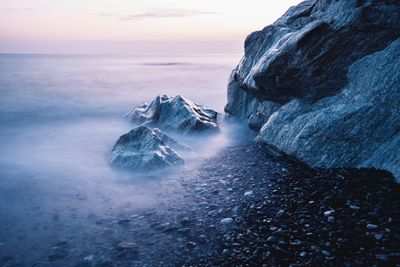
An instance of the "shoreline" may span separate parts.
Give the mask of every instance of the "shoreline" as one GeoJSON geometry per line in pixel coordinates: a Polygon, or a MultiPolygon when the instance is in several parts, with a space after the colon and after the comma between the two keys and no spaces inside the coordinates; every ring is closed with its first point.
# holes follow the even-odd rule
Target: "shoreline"
{"type": "Polygon", "coordinates": [[[177,176],[184,189],[177,202],[170,202],[158,207],[130,213],[129,207],[118,213],[112,218],[97,221],[90,227],[99,229],[88,233],[87,239],[74,248],[74,240],[60,240],[41,261],[34,263],[19,262],[16,258],[1,255],[2,266],[83,266],[264,266],[290,266],[321,265],[328,266],[377,265],[396,266],[400,259],[400,187],[389,173],[375,170],[338,169],[316,170],[276,153],[264,145],[251,143],[227,147],[203,163],[195,173],[184,173],[177,176]]]}

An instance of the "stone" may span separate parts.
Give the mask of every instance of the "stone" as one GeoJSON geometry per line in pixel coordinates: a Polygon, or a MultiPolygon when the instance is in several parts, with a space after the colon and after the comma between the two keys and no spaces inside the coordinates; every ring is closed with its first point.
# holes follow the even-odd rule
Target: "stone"
{"type": "Polygon", "coordinates": [[[254,195],[253,191],[246,191],[244,194],[245,197],[252,197],[254,195]]]}
{"type": "Polygon", "coordinates": [[[315,167],[372,167],[391,171],[400,180],[400,156],[398,152],[400,148],[400,134],[398,130],[400,123],[400,114],[399,110],[400,94],[398,88],[400,81],[400,40],[397,40],[385,49],[358,61],[349,68],[348,77],[349,83],[341,92],[334,96],[325,98],[311,105],[300,100],[294,100],[285,105],[270,117],[259,133],[259,139],[308,164],[315,167]]]}
{"type": "Polygon", "coordinates": [[[266,242],[270,244],[275,243],[277,242],[277,238],[275,236],[271,236],[267,238],[266,242]]]}
{"type": "Polygon", "coordinates": [[[280,210],[276,213],[276,217],[279,218],[283,217],[285,214],[285,210],[280,210]]]}
{"type": "Polygon", "coordinates": [[[183,133],[201,132],[207,130],[218,130],[217,117],[217,112],[205,106],[193,102],[179,95],[173,98],[166,95],[161,96],[157,96],[150,104],[145,103],[126,114],[125,117],[131,121],[140,124],[154,126],[169,130],[176,130],[183,133]]]}
{"type": "Polygon", "coordinates": [[[329,211],[325,211],[324,214],[326,216],[332,216],[330,215],[334,214],[335,210],[327,210],[329,211]]]}
{"type": "Polygon", "coordinates": [[[355,205],[349,205],[349,207],[353,210],[358,210],[361,208],[359,206],[355,205]]]}
{"type": "Polygon", "coordinates": [[[170,137],[166,134],[161,131],[161,130],[157,128],[152,128],[153,132],[167,145],[173,149],[178,150],[186,151],[190,151],[191,149],[187,146],[186,145],[181,143],[170,137]]]}
{"type": "Polygon", "coordinates": [[[382,254],[379,254],[375,255],[375,258],[380,261],[387,262],[389,260],[387,255],[382,254]]]}
{"type": "Polygon", "coordinates": [[[400,121],[399,103],[400,99],[399,83],[400,55],[400,35],[398,27],[400,23],[400,4],[396,1],[354,1],[306,0],[289,10],[273,24],[249,35],[245,41],[244,56],[229,78],[227,94],[228,102],[224,110],[229,116],[248,121],[250,129],[259,131],[259,140],[314,167],[362,167],[384,169],[392,172],[400,182],[400,135],[398,128],[400,121]]]}
{"type": "Polygon", "coordinates": [[[179,148],[178,143],[169,137],[159,131],[152,130],[146,126],[138,126],[125,135],[122,135],[116,143],[112,151],[111,165],[129,169],[142,171],[147,170],[154,170],[172,166],[184,165],[184,161],[170,146],[177,148],[179,148]]]}
{"type": "Polygon", "coordinates": [[[382,239],[384,235],[383,233],[378,233],[374,235],[375,239],[379,241],[382,240],[382,239]]]}
{"type": "Polygon", "coordinates": [[[330,255],[330,253],[328,251],[324,250],[321,251],[321,252],[325,257],[329,257],[330,255]]]}
{"type": "Polygon", "coordinates": [[[367,224],[367,229],[372,230],[374,230],[378,228],[378,226],[374,224],[367,224]]]}
{"type": "Polygon", "coordinates": [[[235,221],[231,218],[225,218],[223,219],[219,222],[223,225],[229,225],[233,223],[235,221]]]}
{"type": "Polygon", "coordinates": [[[313,101],[336,94],[346,83],[346,72],[348,67],[357,60],[367,55],[382,49],[392,41],[399,37],[397,27],[400,21],[400,6],[393,1],[386,3],[379,1],[345,1],[307,0],[290,9],[273,24],[266,27],[260,31],[253,32],[245,40],[245,54],[239,64],[233,71],[229,81],[227,113],[235,115],[235,107],[241,104],[242,108],[236,111],[243,113],[244,110],[256,111],[256,107],[251,104],[255,101],[269,100],[279,103],[286,103],[295,98],[302,98],[313,101]],[[231,103],[236,103],[232,108],[231,103]]]}

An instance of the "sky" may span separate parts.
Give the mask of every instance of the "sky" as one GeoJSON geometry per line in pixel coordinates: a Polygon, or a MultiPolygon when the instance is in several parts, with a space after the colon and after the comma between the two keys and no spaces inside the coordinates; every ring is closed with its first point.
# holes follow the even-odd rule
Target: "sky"
{"type": "Polygon", "coordinates": [[[0,0],[0,53],[153,53],[241,53],[245,37],[253,31],[258,30],[272,23],[289,8],[302,0],[151,0],[0,0]]]}

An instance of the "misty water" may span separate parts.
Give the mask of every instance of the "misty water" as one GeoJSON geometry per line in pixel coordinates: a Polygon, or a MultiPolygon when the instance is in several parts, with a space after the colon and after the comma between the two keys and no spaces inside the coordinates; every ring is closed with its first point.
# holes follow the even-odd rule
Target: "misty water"
{"type": "Polygon", "coordinates": [[[0,81],[0,256],[13,258],[20,262],[31,263],[44,259],[57,241],[66,240],[78,247],[93,247],[96,222],[121,214],[154,208],[162,209],[172,202],[183,202],[180,176],[189,177],[203,161],[224,147],[240,139],[238,127],[222,122],[223,114],[219,114],[221,132],[212,136],[180,137],[183,141],[192,145],[193,150],[185,155],[186,163],[184,167],[157,173],[140,174],[112,169],[109,164],[110,151],[118,137],[131,129],[133,125],[123,119],[123,115],[138,104],[152,100],[158,94],[176,95],[181,94],[191,100],[208,106],[222,113],[226,98],[226,85],[229,74],[239,59],[239,55],[144,56],[45,55],[1,55],[0,60],[1,71],[0,81]]]}

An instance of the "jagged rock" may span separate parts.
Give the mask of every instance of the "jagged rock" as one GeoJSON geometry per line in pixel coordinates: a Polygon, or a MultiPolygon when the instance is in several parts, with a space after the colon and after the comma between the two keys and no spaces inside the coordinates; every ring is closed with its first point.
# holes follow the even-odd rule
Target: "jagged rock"
{"type": "MultiPolygon", "coordinates": [[[[333,95],[340,91],[347,83],[346,73],[351,64],[363,57],[385,48],[392,41],[399,38],[400,12],[400,2],[396,1],[352,0],[347,1],[307,0],[296,6],[291,8],[279,19],[275,23],[249,35],[245,42],[245,55],[239,64],[233,71],[229,79],[228,92],[228,103],[224,109],[227,113],[241,119],[247,119],[258,112],[258,103],[267,100],[284,104],[296,98],[301,98],[307,101],[315,102],[322,98],[333,95]]],[[[268,117],[272,114],[264,114],[268,117]]]]}
{"type": "Polygon", "coordinates": [[[313,166],[328,167],[372,167],[385,169],[394,173],[396,177],[400,179],[400,120],[400,38],[385,49],[358,61],[350,67],[348,75],[349,84],[336,96],[324,98],[313,104],[307,104],[300,100],[293,100],[272,115],[260,131],[259,135],[261,139],[283,151],[298,158],[313,166]]]}
{"type": "Polygon", "coordinates": [[[315,0],[307,0],[290,9],[273,24],[260,31],[250,34],[245,41],[245,55],[230,76],[228,87],[228,102],[224,110],[231,116],[248,121],[250,129],[258,130],[260,124],[265,123],[259,134],[261,140],[314,166],[331,167],[371,167],[382,168],[392,171],[400,180],[400,156],[395,152],[400,150],[399,123],[399,63],[398,46],[400,35],[400,1],[351,0],[347,1],[315,0]],[[267,103],[267,112],[260,111],[260,103],[267,103]]]}
{"type": "Polygon", "coordinates": [[[190,149],[189,147],[181,143],[170,137],[157,128],[152,128],[153,132],[167,145],[174,149],[178,150],[182,150],[189,151],[190,149]]]}
{"type": "Polygon", "coordinates": [[[135,123],[149,125],[153,125],[165,129],[177,130],[186,133],[214,129],[218,129],[217,120],[217,112],[202,105],[198,104],[186,99],[179,95],[173,98],[165,95],[158,96],[149,104],[145,103],[139,107],[134,109],[124,116],[135,123]]]}
{"type": "Polygon", "coordinates": [[[111,161],[112,165],[135,170],[153,170],[171,166],[182,165],[185,161],[172,149],[185,149],[184,145],[180,144],[157,129],[153,130],[145,126],[138,126],[130,131],[129,133],[122,135],[116,143],[112,151],[112,157],[111,161]]]}

